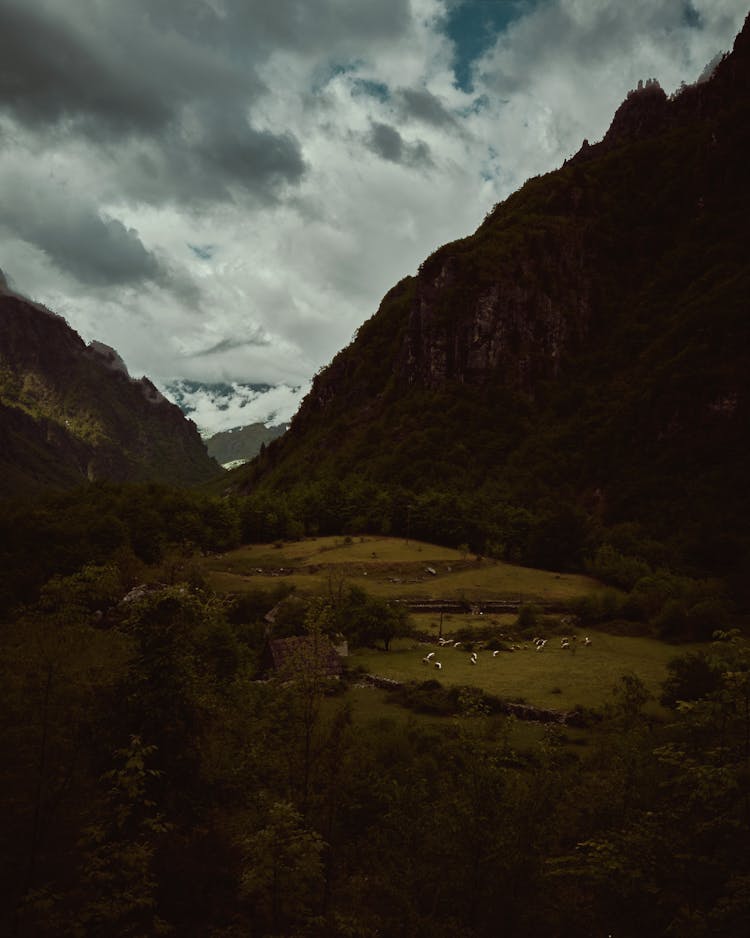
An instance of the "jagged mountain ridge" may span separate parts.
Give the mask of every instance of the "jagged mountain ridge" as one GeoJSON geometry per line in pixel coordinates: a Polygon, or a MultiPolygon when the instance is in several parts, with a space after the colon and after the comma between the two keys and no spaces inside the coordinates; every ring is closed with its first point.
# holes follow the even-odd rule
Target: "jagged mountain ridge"
{"type": "Polygon", "coordinates": [[[147,378],[132,380],[117,352],[98,341],[87,345],[62,317],[3,287],[0,291],[0,465],[2,469],[1,494],[8,496],[46,488],[69,488],[90,481],[162,481],[181,485],[204,482],[221,472],[217,464],[209,457],[194,424],[183,416],[179,408],[167,401],[147,378]]]}
{"type": "Polygon", "coordinates": [[[745,163],[749,147],[750,29],[747,21],[731,53],[720,62],[711,78],[670,99],[652,83],[627,96],[602,142],[588,145],[559,170],[531,181],[491,211],[475,234],[441,248],[385,296],[378,311],[316,379],[286,435],[263,458],[234,476],[241,491],[298,491],[329,478],[347,487],[368,483],[402,493],[448,492],[486,496],[482,510],[501,500],[541,511],[553,503],[569,502],[603,525],[635,520],[667,538],[675,534],[707,545],[720,536],[745,540],[739,528],[750,515],[742,481],[750,448],[747,296],[750,292],[746,221],[749,204],[745,163]]]}

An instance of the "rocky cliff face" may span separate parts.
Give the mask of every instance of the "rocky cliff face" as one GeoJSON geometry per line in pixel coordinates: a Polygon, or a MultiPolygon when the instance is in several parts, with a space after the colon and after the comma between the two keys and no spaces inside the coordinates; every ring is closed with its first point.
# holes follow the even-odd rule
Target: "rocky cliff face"
{"type": "MultiPolygon", "coordinates": [[[[649,78],[630,93],[617,112],[602,142],[587,144],[559,172],[534,180],[493,210],[475,235],[442,247],[424,262],[410,286],[412,297],[405,326],[400,323],[398,345],[392,348],[392,360],[382,366],[381,385],[394,379],[399,386],[435,390],[453,383],[478,386],[492,382],[534,400],[539,383],[560,377],[565,365],[609,328],[608,318],[631,297],[636,304],[643,277],[651,277],[661,255],[668,254],[676,232],[673,225],[700,224],[699,214],[707,208],[719,209],[715,181],[730,175],[738,141],[727,137],[733,103],[747,98],[750,87],[750,16],[731,53],[718,63],[710,79],[686,88],[670,100],[656,81],[649,78]],[[687,132],[694,132],[680,157],[694,165],[687,172],[675,165],[673,177],[682,183],[673,205],[654,203],[654,189],[637,173],[669,174],[671,154],[658,166],[648,167],[649,157],[628,161],[627,148],[654,145],[654,158],[660,159],[661,140],[687,132]],[[601,295],[615,284],[617,296],[601,295]],[[706,206],[713,193],[715,205],[706,206]]],[[[352,395],[352,380],[362,371],[353,360],[367,351],[363,334],[318,376],[299,415],[334,407],[339,394],[352,395]]],[[[385,319],[392,294],[388,295],[375,318],[385,319]]]]}
{"type": "Polygon", "coordinates": [[[208,455],[194,424],[183,416],[179,408],[166,401],[148,379],[132,380],[117,352],[99,342],[86,345],[60,316],[4,288],[0,292],[0,459],[3,469],[0,490],[4,495],[40,487],[68,487],[88,481],[161,481],[189,485],[206,480],[219,473],[219,467],[208,455]]]}
{"type": "Polygon", "coordinates": [[[578,346],[587,331],[591,313],[591,253],[587,248],[583,230],[575,226],[556,237],[548,231],[535,235],[509,251],[497,269],[481,271],[472,256],[463,256],[449,247],[424,264],[417,279],[415,297],[410,313],[405,344],[398,365],[399,376],[406,384],[417,384],[434,389],[452,380],[464,384],[481,384],[491,375],[502,375],[504,386],[532,397],[539,380],[557,377],[563,357],[578,346]]]}

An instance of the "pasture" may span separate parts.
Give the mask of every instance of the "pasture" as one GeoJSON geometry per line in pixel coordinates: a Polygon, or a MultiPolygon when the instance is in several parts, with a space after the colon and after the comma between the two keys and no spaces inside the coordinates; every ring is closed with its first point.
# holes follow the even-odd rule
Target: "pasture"
{"type": "Polygon", "coordinates": [[[350,654],[349,666],[360,666],[369,672],[403,682],[437,679],[445,685],[475,685],[490,694],[511,700],[522,700],[537,707],[567,711],[578,705],[588,708],[601,707],[611,696],[612,690],[623,674],[634,674],[641,679],[649,692],[658,698],[668,660],[697,646],[674,647],[650,638],[621,636],[590,630],[591,645],[586,647],[580,639],[568,649],[560,648],[560,637],[552,636],[541,652],[535,651],[532,642],[519,642],[520,650],[510,652],[478,651],[476,665],[472,665],[468,651],[450,646],[441,648],[435,643],[397,640],[390,652],[370,649],[357,649],[350,654]],[[437,671],[433,664],[425,665],[422,659],[430,652],[436,652],[432,661],[440,661],[443,667],[437,671]]]}
{"type": "Polygon", "coordinates": [[[434,599],[475,601],[502,600],[517,602],[563,602],[594,591],[601,586],[589,577],[534,569],[463,554],[456,550],[411,540],[381,537],[320,537],[274,545],[248,545],[227,553],[202,558],[201,564],[213,588],[220,592],[241,592],[261,588],[266,589],[285,583],[305,593],[324,593],[331,584],[343,581],[360,586],[372,594],[387,599],[434,599]]]}

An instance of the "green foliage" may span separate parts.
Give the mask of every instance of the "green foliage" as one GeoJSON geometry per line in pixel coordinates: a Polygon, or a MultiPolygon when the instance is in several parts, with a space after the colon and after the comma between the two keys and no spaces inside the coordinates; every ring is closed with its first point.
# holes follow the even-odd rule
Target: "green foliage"
{"type": "Polygon", "coordinates": [[[105,792],[99,820],[84,830],[82,842],[83,856],[79,884],[81,892],[81,908],[68,933],[77,938],[99,933],[120,937],[167,934],[172,930],[157,912],[157,879],[154,868],[154,858],[157,846],[168,830],[165,819],[149,796],[149,782],[160,774],[147,766],[156,747],[144,745],[140,737],[132,736],[128,747],[115,752],[117,766],[101,777],[105,792]]]}
{"type": "Polygon", "coordinates": [[[403,607],[390,604],[380,598],[369,595],[360,587],[351,585],[347,588],[332,610],[337,630],[346,636],[354,646],[362,645],[373,647],[377,641],[381,641],[385,650],[388,650],[393,639],[410,635],[412,631],[412,626],[407,612],[403,607]]]}
{"type": "Polygon", "coordinates": [[[139,563],[157,564],[170,548],[178,548],[183,554],[196,550],[211,551],[226,550],[239,544],[240,518],[236,503],[193,491],[172,489],[152,484],[140,486],[120,486],[101,484],[66,495],[50,495],[28,503],[0,502],[0,559],[7,574],[0,587],[0,614],[17,603],[34,601],[42,585],[51,577],[73,574],[85,565],[115,564],[122,577],[128,577],[139,563]]]}
{"type": "Polygon", "coordinates": [[[721,673],[711,662],[709,656],[702,652],[692,652],[672,659],[668,664],[669,675],[664,683],[661,701],[665,706],[676,707],[680,701],[690,701],[697,700],[716,691],[721,683],[721,673]]]}
{"type": "Polygon", "coordinates": [[[586,565],[587,572],[606,583],[620,589],[629,590],[633,588],[638,581],[648,576],[652,571],[648,564],[640,558],[624,554],[616,550],[611,544],[606,543],[597,549],[594,555],[586,565]]]}
{"type": "Polygon", "coordinates": [[[322,856],[325,844],[319,834],[305,826],[303,817],[291,804],[284,802],[273,802],[265,806],[259,829],[243,836],[241,841],[242,861],[240,876],[240,894],[253,903],[257,922],[272,934],[282,933],[308,920],[312,909],[317,905],[319,895],[324,883],[322,856]]]}

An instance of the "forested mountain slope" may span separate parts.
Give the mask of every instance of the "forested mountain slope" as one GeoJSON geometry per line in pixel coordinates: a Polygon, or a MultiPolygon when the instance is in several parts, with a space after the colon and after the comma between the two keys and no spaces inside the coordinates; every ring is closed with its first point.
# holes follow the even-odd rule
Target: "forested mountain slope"
{"type": "Polygon", "coordinates": [[[61,317],[11,292],[0,281],[0,496],[17,495],[47,488],[69,488],[91,481],[162,481],[180,485],[203,482],[220,473],[220,467],[210,458],[194,424],[183,416],[178,407],[166,401],[148,379],[132,380],[117,352],[98,342],[86,345],[61,317]]]}
{"type": "Polygon", "coordinates": [[[386,295],[378,311],[318,376],[287,433],[253,463],[232,475],[238,491],[281,498],[309,530],[345,525],[470,542],[476,549],[550,565],[574,564],[593,536],[605,529],[619,546],[635,551],[655,538],[669,556],[701,569],[738,569],[750,543],[750,505],[746,482],[750,468],[750,348],[747,154],[750,150],[750,24],[710,78],[669,99],[654,81],[629,94],[602,142],[582,149],[558,171],[533,179],[490,212],[475,234],[442,247],[386,295]]]}
{"type": "Polygon", "coordinates": [[[287,424],[280,424],[268,426],[261,422],[256,422],[251,424],[226,431],[217,432],[205,440],[207,449],[210,455],[222,464],[229,463],[235,460],[248,460],[258,454],[265,445],[285,432],[287,424]]]}

